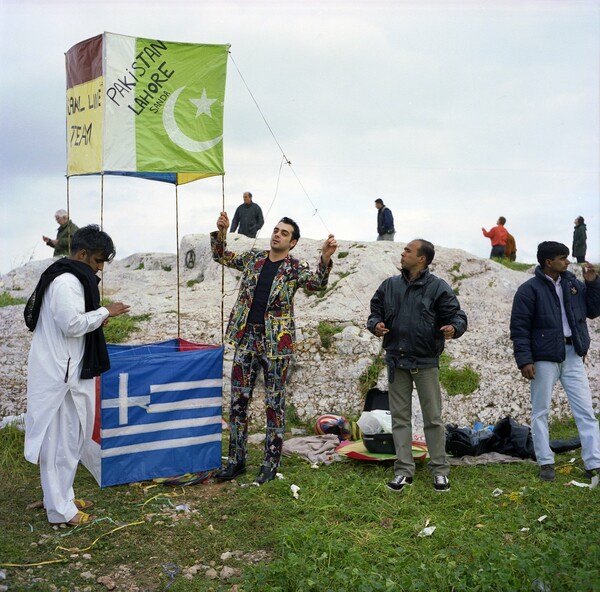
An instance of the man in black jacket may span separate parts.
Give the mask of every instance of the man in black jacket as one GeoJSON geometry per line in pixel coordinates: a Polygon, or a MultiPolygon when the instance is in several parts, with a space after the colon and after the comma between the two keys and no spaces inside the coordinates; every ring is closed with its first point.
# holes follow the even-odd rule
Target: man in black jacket
{"type": "Polygon", "coordinates": [[[467,318],[451,288],[445,281],[431,274],[427,268],[435,256],[434,244],[422,239],[416,239],[407,244],[401,256],[401,274],[387,279],[380,285],[371,300],[371,312],[366,327],[378,337],[382,337],[388,371],[389,399],[392,418],[392,431],[397,459],[394,465],[395,476],[387,485],[391,490],[400,491],[406,486],[412,484],[415,468],[412,452],[412,390],[416,386],[423,415],[425,437],[430,457],[429,468],[434,478],[434,488],[438,491],[449,491],[449,466],[445,451],[445,428],[441,415],[442,402],[439,381],[439,360],[446,339],[459,338],[467,329],[467,318]]]}
{"type": "Polygon", "coordinates": [[[591,476],[600,471],[600,430],[594,413],[590,388],[584,366],[584,359],[590,344],[586,318],[600,317],[600,279],[592,265],[586,263],[583,271],[584,283],[567,271],[569,250],[565,244],[549,241],[538,244],[537,257],[539,264],[533,277],[520,286],[514,297],[510,325],[515,359],[523,377],[531,381],[532,420],[531,425],[534,446],[542,480],[550,481],[555,478],[554,456],[549,443],[548,420],[553,389],[559,378],[567,396],[577,425],[582,447],[582,456],[587,473],[591,476]]]}
{"type": "Polygon", "coordinates": [[[235,232],[237,228],[240,235],[242,234],[250,238],[255,238],[258,232],[264,224],[262,210],[259,205],[252,201],[252,193],[248,192],[244,192],[243,197],[243,203],[237,208],[231,223],[231,232],[235,232]]]}

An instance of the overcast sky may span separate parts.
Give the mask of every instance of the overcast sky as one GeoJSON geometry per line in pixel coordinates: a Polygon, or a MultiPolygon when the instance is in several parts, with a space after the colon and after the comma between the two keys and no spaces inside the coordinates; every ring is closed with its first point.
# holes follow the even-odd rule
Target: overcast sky
{"type": "MultiPolygon", "coordinates": [[[[161,40],[231,44],[225,104],[225,198],[230,217],[248,189],[267,214],[264,237],[283,214],[297,219],[304,236],[319,239],[331,232],[343,240],[375,240],[376,232],[375,198],[382,198],[395,215],[398,242],[421,236],[443,247],[461,248],[485,258],[491,246],[481,232],[503,215],[517,242],[519,261],[534,262],[537,242],[556,239],[571,246],[574,217],[584,215],[588,232],[588,260],[600,261],[599,149],[600,2],[588,0],[318,1],[165,1],[126,2],[0,0],[0,82],[1,168],[0,273],[52,253],[41,241],[42,235],[56,236],[55,210],[66,207],[65,52],[76,43],[105,31],[161,40]],[[292,165],[283,167],[280,145],[292,165]]],[[[174,186],[141,180],[106,177],[104,183],[104,227],[116,242],[118,259],[135,252],[176,252],[174,186]]],[[[179,187],[179,235],[212,231],[221,205],[221,178],[214,178],[179,187]]],[[[79,225],[101,222],[100,177],[70,178],[70,217],[79,225]]]]}

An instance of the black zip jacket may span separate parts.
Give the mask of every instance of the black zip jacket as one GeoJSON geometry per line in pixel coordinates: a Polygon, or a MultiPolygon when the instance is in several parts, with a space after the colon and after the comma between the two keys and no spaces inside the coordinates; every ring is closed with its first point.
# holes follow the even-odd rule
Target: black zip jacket
{"type": "Polygon", "coordinates": [[[371,300],[370,306],[371,312],[367,322],[367,328],[373,333],[378,322],[384,322],[389,331],[383,338],[383,346],[386,351],[386,364],[403,369],[438,367],[445,340],[440,327],[451,324],[455,330],[455,338],[461,337],[467,328],[467,318],[450,286],[443,280],[433,275],[426,268],[415,281],[409,282],[404,273],[387,279],[380,285],[371,300]]]}

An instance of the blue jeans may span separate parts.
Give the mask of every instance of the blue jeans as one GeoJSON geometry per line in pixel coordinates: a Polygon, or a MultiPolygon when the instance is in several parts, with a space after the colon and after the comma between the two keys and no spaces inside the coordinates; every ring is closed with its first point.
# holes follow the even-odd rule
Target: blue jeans
{"type": "Polygon", "coordinates": [[[576,353],[572,345],[566,345],[566,359],[561,363],[539,361],[534,363],[535,377],[531,382],[531,391],[532,413],[531,426],[534,446],[538,465],[554,464],[554,455],[549,444],[548,418],[553,389],[559,379],[566,393],[578,430],[582,447],[582,458],[586,469],[600,468],[600,434],[599,425],[593,410],[591,393],[582,358],[576,353]]]}

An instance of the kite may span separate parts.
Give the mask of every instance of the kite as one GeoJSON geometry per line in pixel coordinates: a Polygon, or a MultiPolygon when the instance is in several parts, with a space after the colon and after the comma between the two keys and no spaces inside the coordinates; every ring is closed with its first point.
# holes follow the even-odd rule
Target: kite
{"type": "Polygon", "coordinates": [[[65,54],[67,83],[66,104],[67,176],[98,174],[126,175],[161,181],[179,185],[207,177],[224,174],[223,155],[223,117],[226,73],[229,45],[194,44],[133,37],[105,32],[75,45],[65,54]]]}
{"type": "MultiPolygon", "coordinates": [[[[112,369],[97,380],[95,428],[92,440],[87,442],[82,461],[102,486],[183,475],[203,474],[221,466],[221,438],[223,347],[194,344],[180,339],[180,279],[177,186],[200,179],[224,174],[223,153],[223,121],[226,73],[230,45],[193,44],[127,36],[105,32],[75,45],[65,53],[66,77],[67,212],[69,208],[69,180],[73,175],[113,175],[130,176],[173,184],[175,188],[177,255],[177,299],[178,339],[141,346],[108,346],[112,369]]],[[[104,187],[102,182],[101,219],[104,187]]]]}

